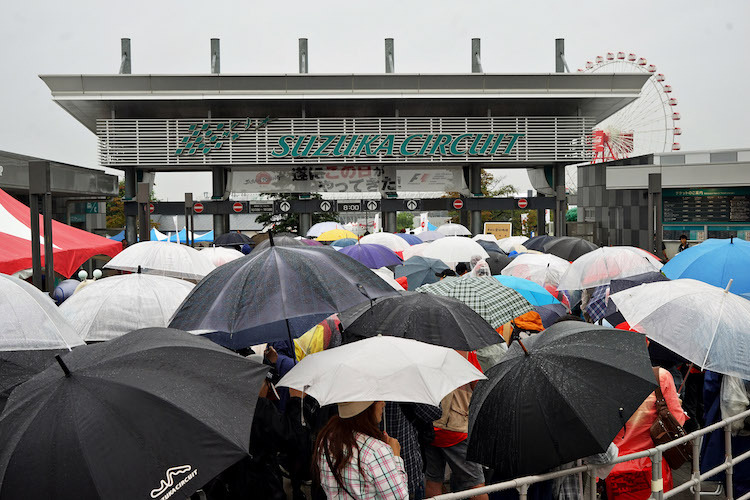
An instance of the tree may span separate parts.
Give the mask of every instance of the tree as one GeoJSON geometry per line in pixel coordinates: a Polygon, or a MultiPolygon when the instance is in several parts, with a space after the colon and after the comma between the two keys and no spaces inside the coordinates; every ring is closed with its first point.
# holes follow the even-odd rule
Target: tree
{"type": "MultiPolygon", "coordinates": [[[[126,221],[124,206],[125,188],[125,180],[120,180],[118,186],[118,196],[110,198],[106,204],[106,228],[119,229],[124,228],[126,221]]],[[[152,189],[149,196],[149,201],[159,201],[155,196],[153,189],[152,189]]],[[[152,227],[158,227],[158,224],[151,222],[152,227]]]]}
{"type": "MultiPolygon", "coordinates": [[[[299,233],[299,214],[295,213],[281,214],[273,214],[265,213],[258,216],[256,220],[265,226],[272,225],[274,232],[284,232],[299,233]]],[[[330,221],[338,222],[339,218],[338,212],[312,213],[312,224],[330,221]]],[[[277,201],[290,201],[299,200],[299,194],[287,193],[268,193],[263,195],[277,201]]],[[[319,200],[323,198],[318,194],[311,194],[312,199],[319,200]]]]}
{"type": "Polygon", "coordinates": [[[411,212],[400,212],[397,216],[397,231],[405,230],[414,228],[413,220],[414,216],[411,212]]]}

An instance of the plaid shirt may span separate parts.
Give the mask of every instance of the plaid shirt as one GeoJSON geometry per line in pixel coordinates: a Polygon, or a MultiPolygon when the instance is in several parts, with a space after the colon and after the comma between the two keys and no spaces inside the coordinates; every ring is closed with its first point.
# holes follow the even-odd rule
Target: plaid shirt
{"type": "Polygon", "coordinates": [[[609,294],[609,285],[601,285],[595,289],[590,300],[587,305],[586,311],[591,319],[596,322],[603,318],[606,314],[607,303],[609,294]]]}
{"type": "MultiPolygon", "coordinates": [[[[353,458],[342,471],[342,477],[345,489],[355,496],[355,500],[386,499],[400,500],[408,498],[408,483],[403,461],[400,457],[395,456],[392,449],[386,443],[358,432],[356,440],[359,447],[359,461],[364,472],[364,477],[360,473],[358,461],[353,458]]],[[[318,458],[321,472],[321,485],[328,499],[346,500],[353,498],[337,483],[324,454],[318,458]]]]}
{"type": "MultiPolygon", "coordinates": [[[[409,494],[413,497],[418,486],[424,484],[423,460],[416,428],[405,416],[399,403],[391,402],[386,402],[385,415],[385,431],[392,437],[398,440],[401,447],[401,455],[403,459],[408,479],[409,494]]],[[[414,404],[415,417],[429,424],[441,417],[443,411],[438,407],[421,404],[414,404]]]]}

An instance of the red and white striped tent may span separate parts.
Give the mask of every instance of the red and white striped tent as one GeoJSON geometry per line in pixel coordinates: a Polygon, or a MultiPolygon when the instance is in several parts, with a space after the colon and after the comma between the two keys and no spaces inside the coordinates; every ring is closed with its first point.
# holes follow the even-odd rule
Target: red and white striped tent
{"type": "MultiPolygon", "coordinates": [[[[11,274],[32,267],[31,224],[30,208],[0,189],[0,273],[11,274]]],[[[122,250],[121,243],[52,220],[54,270],[59,274],[69,278],[87,260],[96,255],[106,255],[113,257],[122,250]]],[[[44,263],[43,219],[40,215],[40,225],[42,263],[44,263]]]]}

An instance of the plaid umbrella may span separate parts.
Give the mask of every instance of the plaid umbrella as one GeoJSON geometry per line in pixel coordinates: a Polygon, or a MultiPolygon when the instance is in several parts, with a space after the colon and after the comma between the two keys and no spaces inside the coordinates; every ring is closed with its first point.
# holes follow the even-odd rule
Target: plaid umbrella
{"type": "Polygon", "coordinates": [[[596,287],[588,304],[587,303],[586,311],[593,321],[598,321],[603,318],[604,318],[607,307],[607,302],[609,294],[609,285],[602,285],[597,287],[596,287]]]}
{"type": "Polygon", "coordinates": [[[439,282],[419,287],[417,291],[426,292],[455,298],[463,302],[473,309],[496,329],[511,320],[532,310],[531,304],[518,292],[501,284],[493,278],[478,277],[474,278],[456,278],[448,277],[439,282]]]}

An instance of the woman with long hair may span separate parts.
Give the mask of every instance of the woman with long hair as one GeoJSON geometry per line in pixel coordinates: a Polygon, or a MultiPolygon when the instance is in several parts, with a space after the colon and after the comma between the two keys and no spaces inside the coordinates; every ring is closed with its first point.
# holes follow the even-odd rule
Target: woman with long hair
{"type": "Polygon", "coordinates": [[[338,404],[338,415],[334,415],[319,433],[315,448],[314,463],[314,477],[319,478],[322,487],[328,499],[354,499],[358,500],[373,499],[408,499],[408,483],[403,461],[400,456],[400,446],[397,440],[379,429],[385,403],[381,402],[362,402],[342,403],[338,404]]]}

